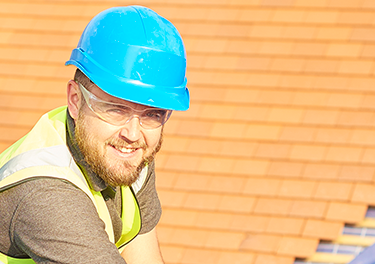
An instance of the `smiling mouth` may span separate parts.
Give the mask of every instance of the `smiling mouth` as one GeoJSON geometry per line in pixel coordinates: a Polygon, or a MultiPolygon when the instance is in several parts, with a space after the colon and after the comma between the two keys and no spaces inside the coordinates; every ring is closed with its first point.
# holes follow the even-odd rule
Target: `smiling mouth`
{"type": "Polygon", "coordinates": [[[117,146],[112,145],[110,145],[114,148],[119,151],[123,153],[127,153],[127,154],[135,152],[138,148],[129,148],[117,146]]]}

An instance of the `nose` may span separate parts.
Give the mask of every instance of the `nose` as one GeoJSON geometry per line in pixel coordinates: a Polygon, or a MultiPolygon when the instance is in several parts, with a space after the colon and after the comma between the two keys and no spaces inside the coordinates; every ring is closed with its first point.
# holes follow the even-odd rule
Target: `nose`
{"type": "Polygon", "coordinates": [[[121,128],[120,132],[120,136],[128,140],[129,141],[134,142],[138,141],[141,137],[141,130],[140,121],[138,116],[132,115],[134,116],[130,117],[126,124],[121,128]]]}

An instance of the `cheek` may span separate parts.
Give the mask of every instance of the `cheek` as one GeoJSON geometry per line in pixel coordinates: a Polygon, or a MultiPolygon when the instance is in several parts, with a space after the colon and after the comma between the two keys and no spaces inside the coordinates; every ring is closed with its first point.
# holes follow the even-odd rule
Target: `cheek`
{"type": "Polygon", "coordinates": [[[145,138],[146,143],[148,147],[148,148],[153,150],[158,144],[161,138],[161,129],[158,129],[154,131],[147,131],[144,136],[145,138]]]}
{"type": "Polygon", "coordinates": [[[80,115],[80,119],[78,119],[82,122],[77,122],[84,128],[85,132],[89,135],[91,145],[92,144],[99,145],[103,145],[107,140],[113,136],[114,132],[114,131],[110,130],[100,119],[94,117],[88,116],[84,116],[80,115]]]}

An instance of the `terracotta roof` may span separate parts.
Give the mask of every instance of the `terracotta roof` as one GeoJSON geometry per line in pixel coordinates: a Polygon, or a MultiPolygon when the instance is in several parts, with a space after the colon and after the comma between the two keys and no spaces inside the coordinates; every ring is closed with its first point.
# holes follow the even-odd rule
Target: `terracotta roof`
{"type": "Polygon", "coordinates": [[[374,165],[375,161],[375,62],[374,0],[180,0],[106,1],[102,0],[50,1],[0,0],[0,150],[4,149],[27,132],[43,113],[65,103],[66,82],[73,76],[74,68],[63,66],[88,21],[97,13],[111,6],[132,4],[147,5],[177,25],[185,41],[188,58],[188,83],[191,93],[191,109],[187,112],[173,114],[165,129],[165,143],[157,161],[157,184],[164,211],[158,230],[163,255],[167,264],[210,264],[233,263],[266,264],[292,264],[296,258],[303,259],[313,257],[320,240],[338,240],[345,224],[357,224],[363,221],[369,205],[375,205],[374,165]]]}

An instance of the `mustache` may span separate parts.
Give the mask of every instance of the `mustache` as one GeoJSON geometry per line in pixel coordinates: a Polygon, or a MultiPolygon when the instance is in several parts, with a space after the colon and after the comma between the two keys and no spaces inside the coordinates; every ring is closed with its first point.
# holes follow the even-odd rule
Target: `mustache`
{"type": "Polygon", "coordinates": [[[108,139],[105,143],[106,144],[114,146],[121,148],[139,148],[144,150],[145,152],[147,148],[147,145],[143,142],[136,142],[128,143],[125,141],[120,139],[114,138],[110,138],[112,139],[108,139]]]}

